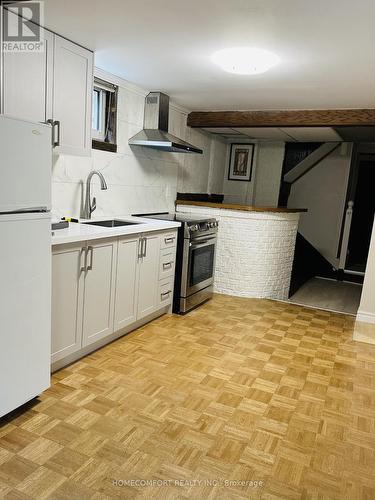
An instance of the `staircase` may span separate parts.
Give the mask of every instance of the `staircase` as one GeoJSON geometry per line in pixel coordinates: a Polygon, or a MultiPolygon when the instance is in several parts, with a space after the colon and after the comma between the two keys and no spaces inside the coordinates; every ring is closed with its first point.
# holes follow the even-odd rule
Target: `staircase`
{"type": "Polygon", "coordinates": [[[295,252],[292,271],[289,297],[295,294],[301,286],[314,277],[325,278],[341,281],[345,281],[362,284],[364,278],[363,273],[354,273],[348,271],[337,269],[331,265],[331,263],[322,256],[321,253],[298,232],[296,242],[295,252]]]}
{"type": "Polygon", "coordinates": [[[284,182],[291,184],[295,182],[304,175],[332,152],[339,146],[341,145],[341,142],[331,142],[329,143],[323,143],[316,149],[308,155],[300,162],[285,174],[283,178],[284,182]]]}
{"type": "MultiPolygon", "coordinates": [[[[353,206],[348,205],[346,213],[343,234],[341,240],[341,255],[330,261],[320,253],[319,249],[314,247],[300,232],[297,236],[295,254],[291,281],[290,296],[294,295],[301,286],[314,277],[321,277],[339,281],[348,281],[358,283],[363,283],[363,273],[345,270],[346,254],[350,228],[352,211],[353,206]]],[[[334,142],[330,143],[287,143],[283,166],[282,183],[279,200],[280,206],[287,206],[291,190],[293,184],[317,165],[340,146],[342,142],[334,142]]]]}

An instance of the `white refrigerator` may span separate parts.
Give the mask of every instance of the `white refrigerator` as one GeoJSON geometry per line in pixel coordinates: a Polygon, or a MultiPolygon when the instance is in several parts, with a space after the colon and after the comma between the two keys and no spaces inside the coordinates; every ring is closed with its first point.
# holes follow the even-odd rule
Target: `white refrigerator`
{"type": "Polygon", "coordinates": [[[32,399],[50,386],[51,302],[51,177],[52,161],[51,128],[47,125],[28,122],[0,115],[0,417],[32,399]]]}

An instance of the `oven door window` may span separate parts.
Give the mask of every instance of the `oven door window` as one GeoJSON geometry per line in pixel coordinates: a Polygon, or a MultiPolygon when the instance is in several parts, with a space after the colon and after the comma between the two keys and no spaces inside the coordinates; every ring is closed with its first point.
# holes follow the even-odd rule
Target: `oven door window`
{"type": "Polygon", "coordinates": [[[198,284],[210,279],[213,277],[214,269],[214,262],[215,244],[210,245],[201,247],[193,248],[191,250],[190,270],[189,281],[189,286],[191,287],[198,284]]]}

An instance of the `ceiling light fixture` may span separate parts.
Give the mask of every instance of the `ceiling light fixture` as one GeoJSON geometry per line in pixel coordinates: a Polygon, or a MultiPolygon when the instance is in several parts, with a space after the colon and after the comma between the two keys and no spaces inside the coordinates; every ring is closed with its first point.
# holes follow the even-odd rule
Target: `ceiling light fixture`
{"type": "Polygon", "coordinates": [[[219,50],[213,54],[211,60],[225,71],[236,74],[245,75],[261,74],[269,70],[280,62],[280,58],[275,54],[263,49],[248,47],[235,47],[219,50]]]}

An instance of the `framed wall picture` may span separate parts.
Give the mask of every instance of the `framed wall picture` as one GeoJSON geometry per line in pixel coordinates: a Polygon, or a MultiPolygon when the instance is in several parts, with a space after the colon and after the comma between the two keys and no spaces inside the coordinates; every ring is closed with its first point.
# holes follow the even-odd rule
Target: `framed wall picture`
{"type": "Polygon", "coordinates": [[[231,144],[230,157],[228,176],[228,180],[243,181],[251,181],[252,175],[252,170],[254,151],[254,144],[231,144]]]}

